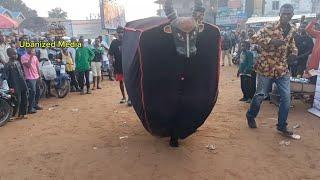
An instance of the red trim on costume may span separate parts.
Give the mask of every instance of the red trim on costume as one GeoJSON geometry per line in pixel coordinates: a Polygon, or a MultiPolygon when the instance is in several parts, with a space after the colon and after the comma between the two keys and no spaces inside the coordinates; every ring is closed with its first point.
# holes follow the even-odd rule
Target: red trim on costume
{"type": "MultiPolygon", "coordinates": [[[[148,131],[152,134],[152,130],[151,130],[149,122],[147,117],[145,105],[144,95],[143,86],[143,80],[144,76],[143,69],[143,63],[142,61],[141,48],[139,43],[138,51],[139,55],[140,71],[140,81],[141,95],[141,99],[144,112],[144,115],[148,131]]],[[[141,34],[139,38],[140,40],[141,36],[141,34]]]]}

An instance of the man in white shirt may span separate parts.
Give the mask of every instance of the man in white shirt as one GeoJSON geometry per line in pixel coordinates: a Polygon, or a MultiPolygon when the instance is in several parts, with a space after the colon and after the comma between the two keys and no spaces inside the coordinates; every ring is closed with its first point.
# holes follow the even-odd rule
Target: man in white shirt
{"type": "Polygon", "coordinates": [[[4,64],[8,62],[9,61],[9,57],[7,56],[7,52],[6,54],[8,48],[10,48],[10,45],[7,45],[5,42],[5,37],[2,35],[0,35],[0,63],[3,63],[4,64]]]}
{"type": "Polygon", "coordinates": [[[104,37],[100,36],[98,37],[101,43],[101,45],[105,50],[103,56],[103,70],[108,71],[109,77],[109,79],[113,81],[113,72],[108,58],[108,54],[109,46],[107,42],[103,40],[103,38],[104,37]]]}

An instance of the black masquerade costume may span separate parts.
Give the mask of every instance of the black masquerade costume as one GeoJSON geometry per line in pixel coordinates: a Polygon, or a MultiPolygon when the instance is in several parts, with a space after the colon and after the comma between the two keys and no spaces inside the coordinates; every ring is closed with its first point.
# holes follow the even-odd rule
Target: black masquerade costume
{"type": "Polygon", "coordinates": [[[172,0],[167,0],[165,4],[165,11],[168,18],[154,17],[130,22],[126,25],[123,42],[122,56],[123,58],[123,69],[127,91],[133,106],[143,125],[152,135],[164,137],[171,137],[170,146],[178,146],[178,138],[184,139],[195,132],[197,128],[201,126],[210,114],[216,102],[218,94],[219,69],[220,49],[220,33],[217,27],[203,22],[204,9],[202,5],[202,1],[195,0],[195,5],[193,17],[187,17],[181,18],[176,15],[172,7],[172,0]]]}

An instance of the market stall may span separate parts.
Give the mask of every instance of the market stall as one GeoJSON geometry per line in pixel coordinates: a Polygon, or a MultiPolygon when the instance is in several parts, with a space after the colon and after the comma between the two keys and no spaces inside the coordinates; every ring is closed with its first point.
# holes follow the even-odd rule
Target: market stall
{"type": "MultiPolygon", "coordinates": [[[[307,104],[310,105],[310,99],[314,97],[316,90],[316,85],[309,80],[310,79],[300,78],[295,78],[291,77],[290,79],[291,99],[298,99],[307,104]]],[[[275,84],[273,84],[272,92],[270,93],[271,103],[276,105],[279,106],[280,102],[280,96],[277,90],[277,88],[275,84]]]]}

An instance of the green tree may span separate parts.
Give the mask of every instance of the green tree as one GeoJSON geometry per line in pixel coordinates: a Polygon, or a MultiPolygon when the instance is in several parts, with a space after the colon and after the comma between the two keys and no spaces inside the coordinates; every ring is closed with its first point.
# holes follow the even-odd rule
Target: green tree
{"type": "Polygon", "coordinates": [[[56,8],[52,9],[52,10],[48,12],[48,16],[51,18],[58,18],[67,19],[67,12],[64,11],[60,8],[56,8]]]}
{"type": "Polygon", "coordinates": [[[28,18],[21,23],[20,26],[27,29],[32,31],[36,33],[44,32],[48,31],[48,22],[44,19],[40,17],[30,17],[32,18],[28,18]]]}

